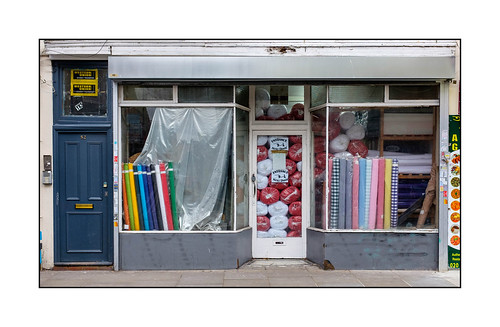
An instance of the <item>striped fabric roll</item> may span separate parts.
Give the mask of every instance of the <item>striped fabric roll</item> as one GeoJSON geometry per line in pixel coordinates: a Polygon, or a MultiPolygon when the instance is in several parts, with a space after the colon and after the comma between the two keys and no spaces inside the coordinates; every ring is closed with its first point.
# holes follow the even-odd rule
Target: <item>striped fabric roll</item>
{"type": "Polygon", "coordinates": [[[347,229],[351,229],[352,227],[352,207],[353,191],[352,186],[353,188],[353,161],[351,160],[346,160],[346,187],[345,194],[346,192],[345,205],[345,228],[347,229]]]}
{"type": "Polygon", "coordinates": [[[398,219],[398,178],[399,172],[398,159],[393,159],[392,162],[391,195],[391,227],[397,227],[398,219]]]}
{"type": "Polygon", "coordinates": [[[370,208],[371,187],[372,167],[372,159],[367,159],[366,162],[366,182],[365,187],[366,187],[365,191],[364,216],[363,224],[362,225],[360,221],[360,228],[365,229],[367,229],[369,220],[370,208]]]}
{"type": "Polygon", "coordinates": [[[338,228],[340,229],[344,229],[346,228],[345,219],[345,213],[346,205],[345,201],[346,197],[346,182],[347,164],[345,159],[339,159],[339,165],[340,169],[339,176],[339,217],[338,228]]]}
{"type": "Polygon", "coordinates": [[[340,175],[340,164],[338,158],[334,158],[333,161],[332,174],[331,189],[330,222],[330,229],[337,229],[339,222],[339,209],[340,175]]]}

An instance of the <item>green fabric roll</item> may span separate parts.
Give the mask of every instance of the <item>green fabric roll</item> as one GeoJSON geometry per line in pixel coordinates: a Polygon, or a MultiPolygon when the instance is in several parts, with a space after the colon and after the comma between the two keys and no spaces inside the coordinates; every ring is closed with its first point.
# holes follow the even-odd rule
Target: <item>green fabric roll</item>
{"type": "Polygon", "coordinates": [[[176,193],[175,188],[174,173],[173,166],[172,162],[168,162],[168,171],[169,183],[171,202],[172,214],[173,220],[174,230],[179,230],[179,222],[176,205],[176,193]]]}

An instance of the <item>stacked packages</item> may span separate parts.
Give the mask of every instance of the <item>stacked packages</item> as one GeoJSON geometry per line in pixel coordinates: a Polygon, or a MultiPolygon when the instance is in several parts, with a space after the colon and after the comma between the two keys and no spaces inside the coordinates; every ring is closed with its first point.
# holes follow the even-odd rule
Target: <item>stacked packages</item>
{"type": "Polygon", "coordinates": [[[361,158],[357,156],[350,158],[332,158],[328,160],[328,174],[325,181],[329,187],[329,193],[325,199],[323,209],[328,215],[328,229],[388,229],[392,227],[397,227],[398,185],[398,159],[372,158],[361,158]]]}
{"type": "Polygon", "coordinates": [[[134,165],[131,163],[124,163],[122,167],[122,192],[123,198],[124,230],[179,230],[179,223],[177,214],[175,196],[174,177],[171,161],[167,164],[160,162],[159,164],[143,165],[134,165]]]}
{"type": "MultiPolygon", "coordinates": [[[[280,155],[270,149],[270,142],[268,136],[259,136],[257,142],[257,176],[256,180],[257,188],[257,236],[261,238],[276,237],[301,237],[302,221],[301,192],[302,186],[302,140],[300,136],[292,136],[288,137],[289,149],[285,151],[286,155],[285,163],[286,171],[282,176],[284,179],[280,182],[273,182],[272,178],[273,172],[273,156],[280,155]]],[[[278,160],[275,156],[274,162],[278,160]]]]}

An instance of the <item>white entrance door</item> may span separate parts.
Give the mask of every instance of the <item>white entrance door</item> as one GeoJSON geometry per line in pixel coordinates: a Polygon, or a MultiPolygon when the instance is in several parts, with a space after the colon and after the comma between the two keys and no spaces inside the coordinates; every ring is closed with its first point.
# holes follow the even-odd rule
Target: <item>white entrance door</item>
{"type": "Polygon", "coordinates": [[[253,131],[252,136],[250,195],[252,199],[250,209],[250,224],[253,228],[252,253],[254,258],[306,258],[306,229],[309,225],[309,160],[307,135],[305,131],[253,131]]]}

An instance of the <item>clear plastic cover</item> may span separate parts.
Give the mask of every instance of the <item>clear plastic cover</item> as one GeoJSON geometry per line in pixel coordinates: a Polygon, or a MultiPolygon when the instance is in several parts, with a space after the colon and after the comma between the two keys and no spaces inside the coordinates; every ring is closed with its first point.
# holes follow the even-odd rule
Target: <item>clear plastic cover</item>
{"type": "Polygon", "coordinates": [[[140,156],[136,159],[135,164],[156,164],[160,162],[172,162],[175,179],[175,195],[180,224],[180,230],[220,230],[220,223],[224,208],[224,201],[226,196],[232,135],[233,108],[156,108],[149,133],[140,156]]]}

